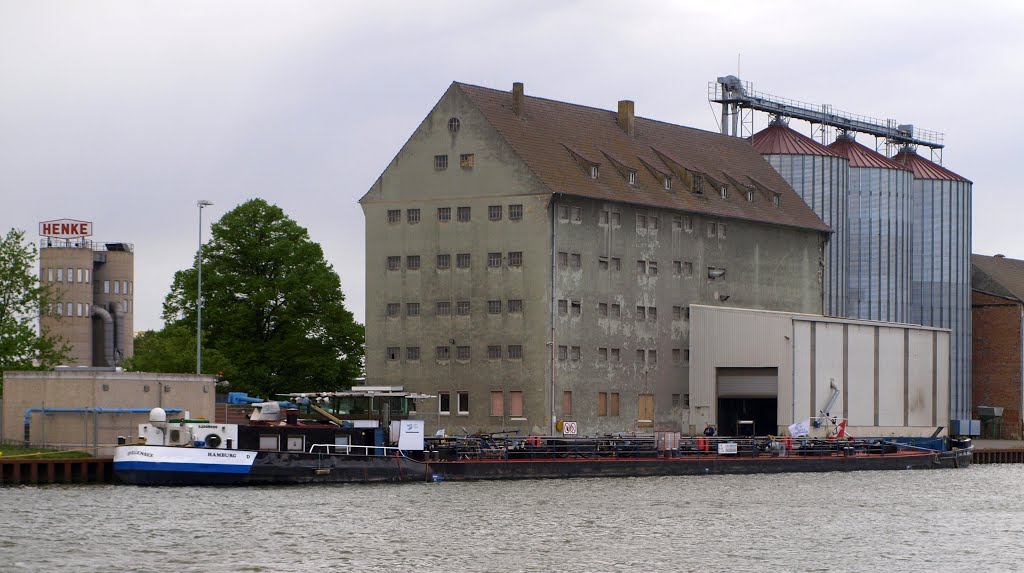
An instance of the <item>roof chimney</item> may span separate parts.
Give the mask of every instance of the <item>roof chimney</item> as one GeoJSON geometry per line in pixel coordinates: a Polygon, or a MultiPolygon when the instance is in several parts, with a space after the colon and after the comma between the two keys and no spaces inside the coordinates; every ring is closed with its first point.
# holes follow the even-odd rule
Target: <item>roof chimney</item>
{"type": "Polygon", "coordinates": [[[522,117],[525,111],[524,98],[524,84],[521,82],[514,82],[512,90],[512,111],[518,116],[522,117]]]}
{"type": "Polygon", "coordinates": [[[993,256],[997,258],[1005,258],[1005,255],[1003,254],[997,254],[993,256]]]}
{"type": "Polygon", "coordinates": [[[630,100],[620,100],[618,103],[618,113],[617,122],[620,128],[624,130],[629,136],[635,136],[634,102],[630,100]]]}

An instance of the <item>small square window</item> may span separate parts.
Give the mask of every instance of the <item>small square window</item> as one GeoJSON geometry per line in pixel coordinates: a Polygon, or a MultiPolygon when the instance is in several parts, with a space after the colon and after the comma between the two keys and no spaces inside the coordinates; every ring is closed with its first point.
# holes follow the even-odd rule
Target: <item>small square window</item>
{"type": "Polygon", "coordinates": [[[450,415],[450,392],[443,391],[438,393],[439,413],[443,415],[450,415]]]}
{"type": "Polygon", "coordinates": [[[436,316],[450,316],[451,312],[451,305],[450,301],[438,301],[436,304],[436,316]]]}
{"type": "Polygon", "coordinates": [[[683,349],[683,361],[687,363],[691,362],[690,361],[690,351],[687,347],[686,349],[683,349]]]}
{"type": "Polygon", "coordinates": [[[581,350],[579,346],[570,346],[570,359],[576,361],[580,360],[581,356],[581,350]]]}
{"type": "Polygon", "coordinates": [[[418,361],[420,358],[420,347],[406,347],[406,361],[418,361]]]}
{"type": "Polygon", "coordinates": [[[502,205],[492,205],[488,207],[488,217],[490,221],[498,221],[502,219],[503,213],[503,209],[502,205]]]}
{"type": "Polygon", "coordinates": [[[621,305],[617,303],[613,303],[612,305],[611,303],[611,316],[617,318],[621,316],[621,305]]]}
{"type": "Polygon", "coordinates": [[[450,356],[450,348],[447,346],[437,346],[435,352],[435,356],[437,360],[449,360],[450,356]]]}
{"type": "Polygon", "coordinates": [[[471,314],[471,306],[470,301],[457,301],[456,308],[457,314],[461,316],[467,316],[471,314]]]}
{"type": "Polygon", "coordinates": [[[558,360],[566,360],[568,357],[568,346],[559,345],[557,350],[558,352],[558,360]]]}
{"type": "Polygon", "coordinates": [[[673,261],[673,274],[676,276],[680,276],[682,273],[682,262],[680,261],[673,261]]]}
{"type": "Polygon", "coordinates": [[[682,216],[678,215],[674,215],[673,218],[673,229],[678,230],[682,230],[682,216]]]}
{"type": "Polygon", "coordinates": [[[450,254],[438,254],[437,257],[437,269],[450,269],[450,254]]]}
{"type": "Polygon", "coordinates": [[[518,267],[522,266],[523,254],[520,250],[516,252],[508,252],[508,266],[513,267],[518,267]]]}
{"type": "Polygon", "coordinates": [[[568,311],[568,300],[560,299],[557,303],[558,309],[558,313],[561,315],[567,315],[568,311]]]}
{"type": "Polygon", "coordinates": [[[456,346],[456,359],[458,360],[465,361],[470,360],[471,351],[469,346],[456,346]]]}
{"type": "Polygon", "coordinates": [[[693,218],[690,214],[683,217],[683,225],[684,231],[688,232],[692,232],[693,228],[693,218]]]}
{"type": "Polygon", "coordinates": [[[571,267],[577,269],[581,268],[581,255],[578,253],[571,253],[570,258],[571,267]]]}
{"type": "Polygon", "coordinates": [[[469,222],[471,219],[471,208],[467,206],[457,207],[457,220],[460,222],[469,222]]]}
{"type": "Polygon", "coordinates": [[[659,227],[659,218],[656,216],[653,216],[649,217],[649,228],[652,229],[657,230],[659,227]]]}
{"type": "Polygon", "coordinates": [[[386,359],[389,361],[395,361],[399,359],[400,351],[400,347],[387,347],[386,352],[386,359]]]}
{"type": "Polygon", "coordinates": [[[464,415],[469,414],[469,392],[458,392],[457,396],[458,400],[458,414],[464,415]]]}
{"type": "Polygon", "coordinates": [[[611,270],[616,271],[620,271],[621,269],[621,259],[617,257],[613,257],[611,260],[611,270]]]}
{"type": "Polygon", "coordinates": [[[720,225],[719,223],[718,234],[719,238],[726,238],[727,225],[725,223],[721,223],[720,225]]]}
{"type": "Polygon", "coordinates": [[[692,277],[693,273],[693,262],[683,262],[683,275],[687,277],[692,277]]]}
{"type": "Polygon", "coordinates": [[[717,237],[717,223],[712,221],[706,222],[707,234],[708,237],[717,237]]]}
{"type": "Polygon", "coordinates": [[[558,205],[558,216],[559,220],[564,221],[569,221],[569,206],[565,205],[558,205]]]}
{"type": "Polygon", "coordinates": [[[401,256],[387,256],[387,270],[399,270],[401,266],[401,256]]]}
{"type": "Polygon", "coordinates": [[[400,303],[388,303],[386,306],[386,316],[391,317],[397,317],[400,312],[400,303]]]}
{"type": "Polygon", "coordinates": [[[571,220],[574,222],[582,222],[582,207],[571,207],[571,220]]]}
{"type": "Polygon", "coordinates": [[[599,270],[608,270],[609,266],[609,264],[608,257],[604,256],[600,256],[599,259],[599,270]]]}
{"type": "Polygon", "coordinates": [[[498,345],[489,345],[487,350],[488,354],[488,359],[502,359],[502,346],[498,345]]]}
{"type": "Polygon", "coordinates": [[[694,174],[692,178],[692,192],[696,194],[703,194],[704,190],[704,179],[702,175],[694,174]]]}
{"type": "Polygon", "coordinates": [[[681,349],[672,349],[672,355],[673,363],[679,363],[681,360],[681,349]]]}
{"type": "Polygon", "coordinates": [[[636,320],[646,320],[646,306],[636,306],[636,320]]]}
{"type": "Polygon", "coordinates": [[[616,348],[612,348],[610,351],[610,362],[620,362],[620,349],[616,348]]]}
{"type": "Polygon", "coordinates": [[[607,416],[607,392],[598,392],[598,399],[597,416],[607,416]]]}
{"type": "Polygon", "coordinates": [[[582,308],[581,301],[571,301],[571,316],[581,316],[581,310],[582,308]]]}
{"type": "Polygon", "coordinates": [[[657,308],[655,307],[648,307],[647,312],[647,314],[648,320],[652,321],[656,321],[657,319],[657,308]]]}
{"type": "Polygon", "coordinates": [[[679,407],[680,401],[680,394],[673,394],[672,393],[671,398],[672,407],[675,408],[679,407]]]}
{"type": "Polygon", "coordinates": [[[509,219],[515,221],[522,220],[523,216],[523,205],[519,204],[509,205],[509,219]]]}
{"type": "Polygon", "coordinates": [[[502,300],[488,300],[488,314],[501,314],[502,306],[502,300]]]}
{"type": "Polygon", "coordinates": [[[603,225],[607,225],[609,222],[609,211],[603,210],[599,212],[599,224],[603,225]]]}
{"type": "Polygon", "coordinates": [[[658,273],[658,263],[655,261],[649,261],[647,267],[648,265],[648,274],[653,275],[657,275],[658,273]]]}
{"type": "Polygon", "coordinates": [[[647,262],[643,260],[637,260],[636,262],[637,274],[647,274],[647,262]]]}
{"type": "Polygon", "coordinates": [[[568,266],[568,252],[559,252],[558,255],[559,266],[564,268],[568,266]]]}
{"type": "Polygon", "coordinates": [[[523,309],[523,301],[520,299],[509,299],[507,305],[509,313],[522,313],[523,309]]]}
{"type": "Polygon", "coordinates": [[[644,214],[637,214],[637,223],[636,225],[637,229],[646,229],[647,225],[647,216],[644,214]]]}
{"type": "Polygon", "coordinates": [[[681,320],[682,318],[682,307],[680,306],[673,306],[673,320],[681,320]]]}
{"type": "Polygon", "coordinates": [[[598,356],[599,360],[603,362],[607,362],[608,358],[608,348],[599,348],[598,351],[598,356]]]}
{"type": "Polygon", "coordinates": [[[648,350],[647,355],[647,360],[648,364],[656,364],[657,362],[657,351],[652,349],[653,350],[648,350]]]}
{"type": "Polygon", "coordinates": [[[491,268],[502,267],[502,253],[488,253],[488,267],[491,268]]]}
{"type": "Polygon", "coordinates": [[[451,220],[451,207],[442,207],[437,209],[437,215],[438,221],[443,222],[447,222],[451,220]]]}
{"type": "Polygon", "coordinates": [[[640,363],[644,363],[646,361],[645,356],[645,350],[641,349],[637,349],[636,352],[636,362],[640,363]]]}
{"type": "Polygon", "coordinates": [[[435,170],[443,170],[447,169],[448,163],[448,155],[434,155],[434,166],[435,170]]]}
{"type": "Polygon", "coordinates": [[[611,214],[611,223],[613,227],[619,227],[621,224],[621,216],[619,212],[614,212],[614,210],[611,214]]]}
{"type": "Polygon", "coordinates": [[[507,350],[507,354],[509,359],[521,359],[523,355],[522,346],[520,345],[508,345],[507,350]]]}
{"type": "Polygon", "coordinates": [[[690,318],[690,309],[688,306],[683,308],[683,315],[682,313],[683,320],[687,320],[687,322],[690,318]]]}
{"type": "Polygon", "coordinates": [[[412,270],[420,270],[420,255],[410,255],[406,257],[406,263],[407,269],[412,270]]]}
{"type": "Polygon", "coordinates": [[[470,254],[466,253],[457,254],[457,268],[470,268],[471,258],[470,254]]]}
{"type": "Polygon", "coordinates": [[[393,210],[387,210],[387,223],[399,223],[401,220],[401,209],[395,209],[393,210]]]}
{"type": "Polygon", "coordinates": [[[598,312],[599,316],[608,316],[608,304],[606,303],[599,303],[598,306],[598,312]]]}
{"type": "Polygon", "coordinates": [[[420,316],[421,308],[420,303],[416,302],[411,302],[406,304],[407,316],[413,317],[420,316]]]}
{"type": "Polygon", "coordinates": [[[407,222],[410,224],[415,224],[420,222],[420,209],[416,208],[417,209],[407,209],[407,222]]]}
{"type": "Polygon", "coordinates": [[[463,169],[470,169],[474,168],[475,158],[474,154],[460,154],[460,167],[463,169]]]}

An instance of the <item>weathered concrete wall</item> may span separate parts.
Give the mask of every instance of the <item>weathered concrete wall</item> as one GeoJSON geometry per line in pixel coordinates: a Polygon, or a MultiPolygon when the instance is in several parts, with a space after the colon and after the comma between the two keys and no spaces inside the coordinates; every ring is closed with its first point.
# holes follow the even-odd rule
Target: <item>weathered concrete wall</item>
{"type": "MultiPolygon", "coordinates": [[[[27,408],[116,408],[149,409],[157,407],[179,408],[190,412],[192,417],[212,420],[215,412],[215,377],[208,376],[59,369],[55,371],[25,372],[4,372],[3,429],[2,440],[20,443],[25,435],[24,418],[27,408]]],[[[98,455],[109,455],[119,435],[137,436],[138,424],[148,421],[148,413],[37,413],[30,414],[30,440],[32,444],[97,450],[98,455]]]]}
{"type": "Polygon", "coordinates": [[[1024,396],[1022,385],[1022,354],[1024,350],[1022,343],[1022,315],[1024,307],[1016,300],[974,291],[972,297],[973,342],[972,349],[972,412],[976,414],[978,406],[999,406],[1004,407],[1001,438],[1020,438],[1022,434],[1022,412],[1024,396]]]}

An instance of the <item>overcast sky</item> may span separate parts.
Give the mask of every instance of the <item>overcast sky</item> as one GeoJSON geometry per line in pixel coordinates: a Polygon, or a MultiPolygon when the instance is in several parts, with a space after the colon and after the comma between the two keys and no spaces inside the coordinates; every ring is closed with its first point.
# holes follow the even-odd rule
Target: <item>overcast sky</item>
{"type": "MultiPolygon", "coordinates": [[[[36,239],[38,221],[67,217],[94,221],[95,239],[135,244],[135,330],[161,328],[161,306],[175,271],[191,265],[198,240],[197,199],[214,201],[204,212],[204,237],[209,238],[209,222],[249,198],[260,197],[280,206],[318,241],[341,278],[348,306],[362,322],[364,315],[364,219],[357,202],[453,80],[506,90],[521,80],[528,94],[614,110],[619,99],[633,99],[639,116],[716,131],[718,110],[707,102],[708,81],[738,71],[760,91],[874,117],[890,119],[945,133],[944,165],[974,182],[974,252],[1024,258],[1024,231],[1020,177],[1024,111],[1013,109],[1015,97],[1024,93],[1024,2],[637,2],[269,2],[61,2],[0,0],[0,232],[17,226],[36,239]]],[[[808,125],[791,124],[806,134],[808,125]]],[[[871,147],[874,138],[857,138],[871,147]]]]}

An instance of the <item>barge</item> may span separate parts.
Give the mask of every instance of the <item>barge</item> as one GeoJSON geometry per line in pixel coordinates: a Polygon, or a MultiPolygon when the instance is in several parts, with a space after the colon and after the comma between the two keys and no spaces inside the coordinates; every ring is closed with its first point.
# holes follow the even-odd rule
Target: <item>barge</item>
{"type": "Polygon", "coordinates": [[[676,432],[587,437],[500,434],[425,437],[423,420],[343,420],[310,403],[311,408],[326,416],[327,420],[301,420],[295,411],[273,402],[256,405],[249,425],[219,424],[185,419],[167,420],[164,411],[154,408],[148,424],[141,424],[137,443],[117,446],[113,464],[115,475],[121,482],[139,485],[221,485],[400,482],[423,481],[699,475],[962,468],[970,466],[973,449],[969,440],[945,440],[947,447],[922,447],[883,439],[740,437],[685,437],[676,432]]]}

